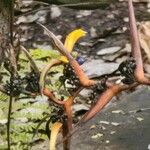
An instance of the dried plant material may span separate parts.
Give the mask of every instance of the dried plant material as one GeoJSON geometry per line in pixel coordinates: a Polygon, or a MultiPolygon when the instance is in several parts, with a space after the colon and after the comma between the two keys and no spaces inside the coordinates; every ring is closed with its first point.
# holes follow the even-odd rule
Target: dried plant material
{"type": "Polygon", "coordinates": [[[116,110],[112,111],[112,113],[117,114],[124,114],[123,110],[116,110]]]}
{"type": "Polygon", "coordinates": [[[89,128],[92,129],[96,128],[96,125],[93,125],[89,128]]]}
{"type": "Polygon", "coordinates": [[[111,131],[110,134],[112,135],[116,133],[116,131],[111,131]]]}
{"type": "Polygon", "coordinates": [[[105,141],[107,145],[108,144],[111,142],[108,140],[105,141]]]}
{"type": "Polygon", "coordinates": [[[149,62],[150,64],[150,21],[146,21],[148,22],[142,22],[139,26],[138,33],[139,31],[139,38],[141,46],[145,52],[147,56],[149,62]]]}
{"type": "Polygon", "coordinates": [[[56,144],[57,136],[59,132],[62,127],[62,123],[58,122],[57,122],[53,124],[51,128],[51,131],[50,142],[49,146],[50,150],[56,150],[55,145],[56,147],[56,144]]]}
{"type": "Polygon", "coordinates": [[[102,137],[104,135],[100,133],[96,133],[98,134],[91,136],[92,139],[96,139],[102,137]]]}
{"type": "Polygon", "coordinates": [[[101,124],[104,124],[109,125],[111,123],[107,121],[100,121],[101,124]]]}
{"type": "Polygon", "coordinates": [[[106,127],[102,126],[101,127],[102,130],[106,130],[106,127]]]}
{"type": "Polygon", "coordinates": [[[138,117],[136,119],[141,122],[142,120],[143,122],[144,118],[138,117]]]}
{"type": "Polygon", "coordinates": [[[111,122],[111,124],[115,126],[119,126],[121,124],[116,122],[111,122]]]}

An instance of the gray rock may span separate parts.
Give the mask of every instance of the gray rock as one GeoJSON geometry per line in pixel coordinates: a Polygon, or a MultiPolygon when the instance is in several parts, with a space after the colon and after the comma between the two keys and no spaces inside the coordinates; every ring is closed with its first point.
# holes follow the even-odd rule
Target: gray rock
{"type": "Polygon", "coordinates": [[[61,14],[61,9],[60,11],[59,7],[55,6],[52,6],[51,9],[51,18],[53,19],[59,17],[61,14]]]}
{"type": "Polygon", "coordinates": [[[122,49],[120,48],[122,47],[117,46],[115,47],[110,47],[102,49],[97,52],[97,55],[109,55],[117,52],[122,49]]]}
{"type": "Polygon", "coordinates": [[[85,62],[82,66],[82,68],[84,71],[90,78],[100,76],[104,74],[108,74],[111,73],[117,69],[119,65],[118,63],[103,63],[99,60],[92,60],[88,62],[85,62]]]}
{"type": "Polygon", "coordinates": [[[150,141],[150,127],[149,129],[150,123],[149,117],[150,109],[150,103],[149,99],[150,93],[149,89],[145,87],[146,88],[143,87],[132,93],[128,93],[125,97],[119,100],[118,100],[116,105],[112,105],[109,107],[107,107],[94,118],[87,123],[74,134],[72,138],[71,149],[72,150],[128,150],[145,150],[150,147],[149,145],[150,141]],[[102,121],[113,122],[113,125],[110,123],[107,125],[103,125],[106,129],[102,131],[102,127],[101,129],[100,126],[102,124],[98,124],[98,122],[102,121]],[[102,133],[104,134],[103,138],[93,139],[91,137],[92,135],[98,133],[102,133]],[[125,112],[127,114],[112,114],[112,111],[119,109],[125,112]],[[137,120],[138,116],[145,119],[141,122],[137,120]],[[143,111],[139,111],[136,113],[130,111],[139,110],[143,108],[143,111]],[[96,125],[96,127],[91,130],[90,129],[91,125],[96,125]],[[112,131],[116,131],[113,135],[109,135],[112,131]],[[116,123],[120,123],[119,127],[114,125],[114,121],[116,125],[118,125],[116,123]],[[105,142],[109,140],[110,141],[109,143],[105,142]]]}
{"type": "Polygon", "coordinates": [[[76,112],[83,110],[89,110],[89,107],[85,106],[87,105],[81,104],[77,104],[73,105],[73,111],[76,112]]]}

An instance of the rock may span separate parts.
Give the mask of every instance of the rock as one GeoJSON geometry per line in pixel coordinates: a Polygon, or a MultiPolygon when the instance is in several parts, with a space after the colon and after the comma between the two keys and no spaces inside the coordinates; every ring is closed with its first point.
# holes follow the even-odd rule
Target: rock
{"type": "Polygon", "coordinates": [[[77,15],[76,17],[79,18],[85,17],[91,15],[92,11],[90,10],[80,10],[77,15]]]}
{"type": "Polygon", "coordinates": [[[85,98],[89,98],[89,93],[90,95],[91,91],[90,89],[84,89],[80,92],[80,96],[85,98]]]}
{"type": "Polygon", "coordinates": [[[4,125],[5,124],[8,122],[7,119],[0,119],[0,124],[4,125]]]}
{"type": "Polygon", "coordinates": [[[112,55],[105,55],[101,58],[103,58],[103,60],[108,61],[112,61],[110,62],[115,61],[115,59],[116,59],[121,55],[120,50],[119,52],[112,55]]]}
{"type": "Polygon", "coordinates": [[[56,6],[52,6],[51,9],[51,18],[53,19],[59,17],[61,14],[61,10],[56,6]]]}
{"type": "Polygon", "coordinates": [[[96,139],[102,137],[104,135],[102,133],[98,133],[95,135],[91,136],[92,139],[96,139]]]}
{"type": "Polygon", "coordinates": [[[150,143],[148,146],[148,150],[150,150],[150,143]]]}
{"type": "Polygon", "coordinates": [[[86,62],[81,66],[84,71],[90,78],[95,77],[102,76],[100,75],[112,73],[114,71],[118,68],[119,64],[117,63],[103,63],[99,60],[92,60],[88,62],[86,62]]]}
{"type": "Polygon", "coordinates": [[[140,122],[144,120],[144,118],[140,117],[135,118],[140,122]]]}
{"type": "Polygon", "coordinates": [[[121,124],[116,122],[112,122],[110,123],[114,126],[119,126],[121,124]]]}
{"type": "Polygon", "coordinates": [[[80,111],[85,110],[89,110],[89,107],[85,106],[87,105],[81,104],[76,104],[74,105],[73,106],[73,111],[77,112],[80,111]]]}
{"type": "Polygon", "coordinates": [[[122,47],[117,46],[115,47],[110,47],[102,49],[97,52],[97,55],[109,55],[117,52],[122,49],[120,48],[122,47]]]}
{"type": "Polygon", "coordinates": [[[92,38],[94,38],[98,36],[96,32],[96,29],[93,27],[91,27],[90,30],[90,34],[92,38]]]}
{"type": "Polygon", "coordinates": [[[107,121],[101,121],[98,123],[103,124],[109,125],[111,123],[107,121]]]}
{"type": "Polygon", "coordinates": [[[109,107],[107,107],[94,118],[87,123],[79,130],[81,131],[76,132],[73,136],[71,148],[72,150],[89,150],[89,146],[92,150],[96,149],[97,150],[103,150],[107,149],[112,150],[128,150],[126,149],[133,150],[144,150],[148,149],[150,150],[150,144],[149,140],[150,130],[149,125],[150,127],[149,114],[149,110],[147,110],[143,112],[138,112],[138,115],[145,119],[141,122],[140,122],[136,120],[137,116],[137,114],[133,113],[128,113],[131,110],[136,110],[140,108],[149,108],[150,106],[149,98],[150,94],[149,88],[145,87],[144,89],[143,85],[141,89],[140,87],[136,92],[126,94],[126,96],[117,101],[117,105],[112,106],[108,108],[109,107]],[[127,113],[125,115],[112,115],[112,110],[115,110],[122,110],[127,113]],[[103,130],[97,125],[99,119],[104,120],[103,123],[107,128],[106,130],[103,130]],[[101,133],[105,136],[97,138],[96,134],[101,133]],[[89,129],[93,124],[98,126],[89,131],[89,129]],[[111,142],[107,145],[105,144],[108,139],[111,142]],[[91,135],[95,138],[96,139],[91,139],[91,135]],[[141,141],[142,138],[142,143],[141,141]],[[86,149],[85,148],[86,145],[86,149]]]}
{"type": "Polygon", "coordinates": [[[46,19],[45,21],[47,13],[47,12],[43,10],[41,10],[36,13],[32,15],[25,16],[21,16],[17,19],[16,24],[27,23],[31,23],[36,21],[41,23],[45,23],[46,19]]]}

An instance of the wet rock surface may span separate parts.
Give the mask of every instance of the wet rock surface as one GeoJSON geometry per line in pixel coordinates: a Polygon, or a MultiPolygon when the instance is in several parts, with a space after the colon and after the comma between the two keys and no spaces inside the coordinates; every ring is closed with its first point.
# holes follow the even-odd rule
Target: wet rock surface
{"type": "Polygon", "coordinates": [[[116,70],[119,66],[119,63],[106,63],[102,62],[99,60],[91,60],[90,62],[90,60],[86,62],[82,65],[82,68],[87,75],[91,78],[100,76],[105,74],[109,74],[116,70]]]}
{"type": "MultiPolygon", "coordinates": [[[[47,49],[47,47],[51,45],[49,38],[43,34],[43,31],[40,26],[35,23],[39,22],[45,25],[53,32],[63,38],[60,40],[64,41],[66,35],[71,31],[75,29],[80,28],[84,29],[88,33],[85,38],[80,40],[80,42],[76,45],[75,50],[87,58],[102,59],[102,56],[97,54],[101,54],[106,55],[109,53],[107,49],[111,47],[119,47],[118,53],[115,57],[111,58],[103,58],[104,60],[109,61],[114,61],[115,58],[119,56],[118,54],[125,55],[129,52],[123,53],[119,50],[125,46],[125,44],[129,42],[128,21],[128,15],[127,4],[125,1],[120,3],[112,4],[104,10],[100,9],[92,10],[76,10],[62,7],[54,6],[47,7],[44,9],[45,5],[34,3],[28,4],[29,2],[23,0],[24,4],[21,8],[21,11],[25,13],[18,16],[16,16],[17,20],[17,25],[19,25],[21,32],[21,42],[26,45],[27,48],[40,48],[47,49]],[[102,50],[107,50],[106,52],[102,50]],[[30,13],[28,12],[30,9],[30,13]]],[[[150,15],[149,15],[147,3],[135,3],[135,13],[138,21],[150,20],[150,15]]],[[[116,54],[117,49],[111,50],[111,54],[108,56],[116,54]]]]}
{"type": "Polygon", "coordinates": [[[126,150],[144,150],[148,149],[148,145],[150,144],[150,123],[149,119],[150,109],[150,90],[146,87],[142,87],[136,91],[132,93],[127,95],[127,94],[122,97],[117,101],[113,103],[107,107],[100,113],[94,118],[86,124],[86,125],[73,135],[71,150],[126,150]],[[95,138],[91,138],[95,136],[95,138]],[[98,136],[101,135],[103,136],[98,136]]]}

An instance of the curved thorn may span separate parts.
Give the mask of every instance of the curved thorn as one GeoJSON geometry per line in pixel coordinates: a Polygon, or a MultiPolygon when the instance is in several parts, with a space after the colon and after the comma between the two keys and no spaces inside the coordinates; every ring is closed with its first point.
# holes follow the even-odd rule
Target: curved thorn
{"type": "Polygon", "coordinates": [[[64,105],[65,101],[58,100],[55,96],[48,88],[44,88],[42,93],[50,99],[48,100],[51,100],[55,103],[59,105],[64,105]]]}
{"type": "Polygon", "coordinates": [[[40,77],[39,84],[41,91],[42,94],[45,84],[45,78],[49,70],[53,67],[57,65],[61,65],[59,64],[63,63],[59,60],[54,59],[52,60],[51,61],[51,62],[45,66],[41,72],[40,77]]]}

